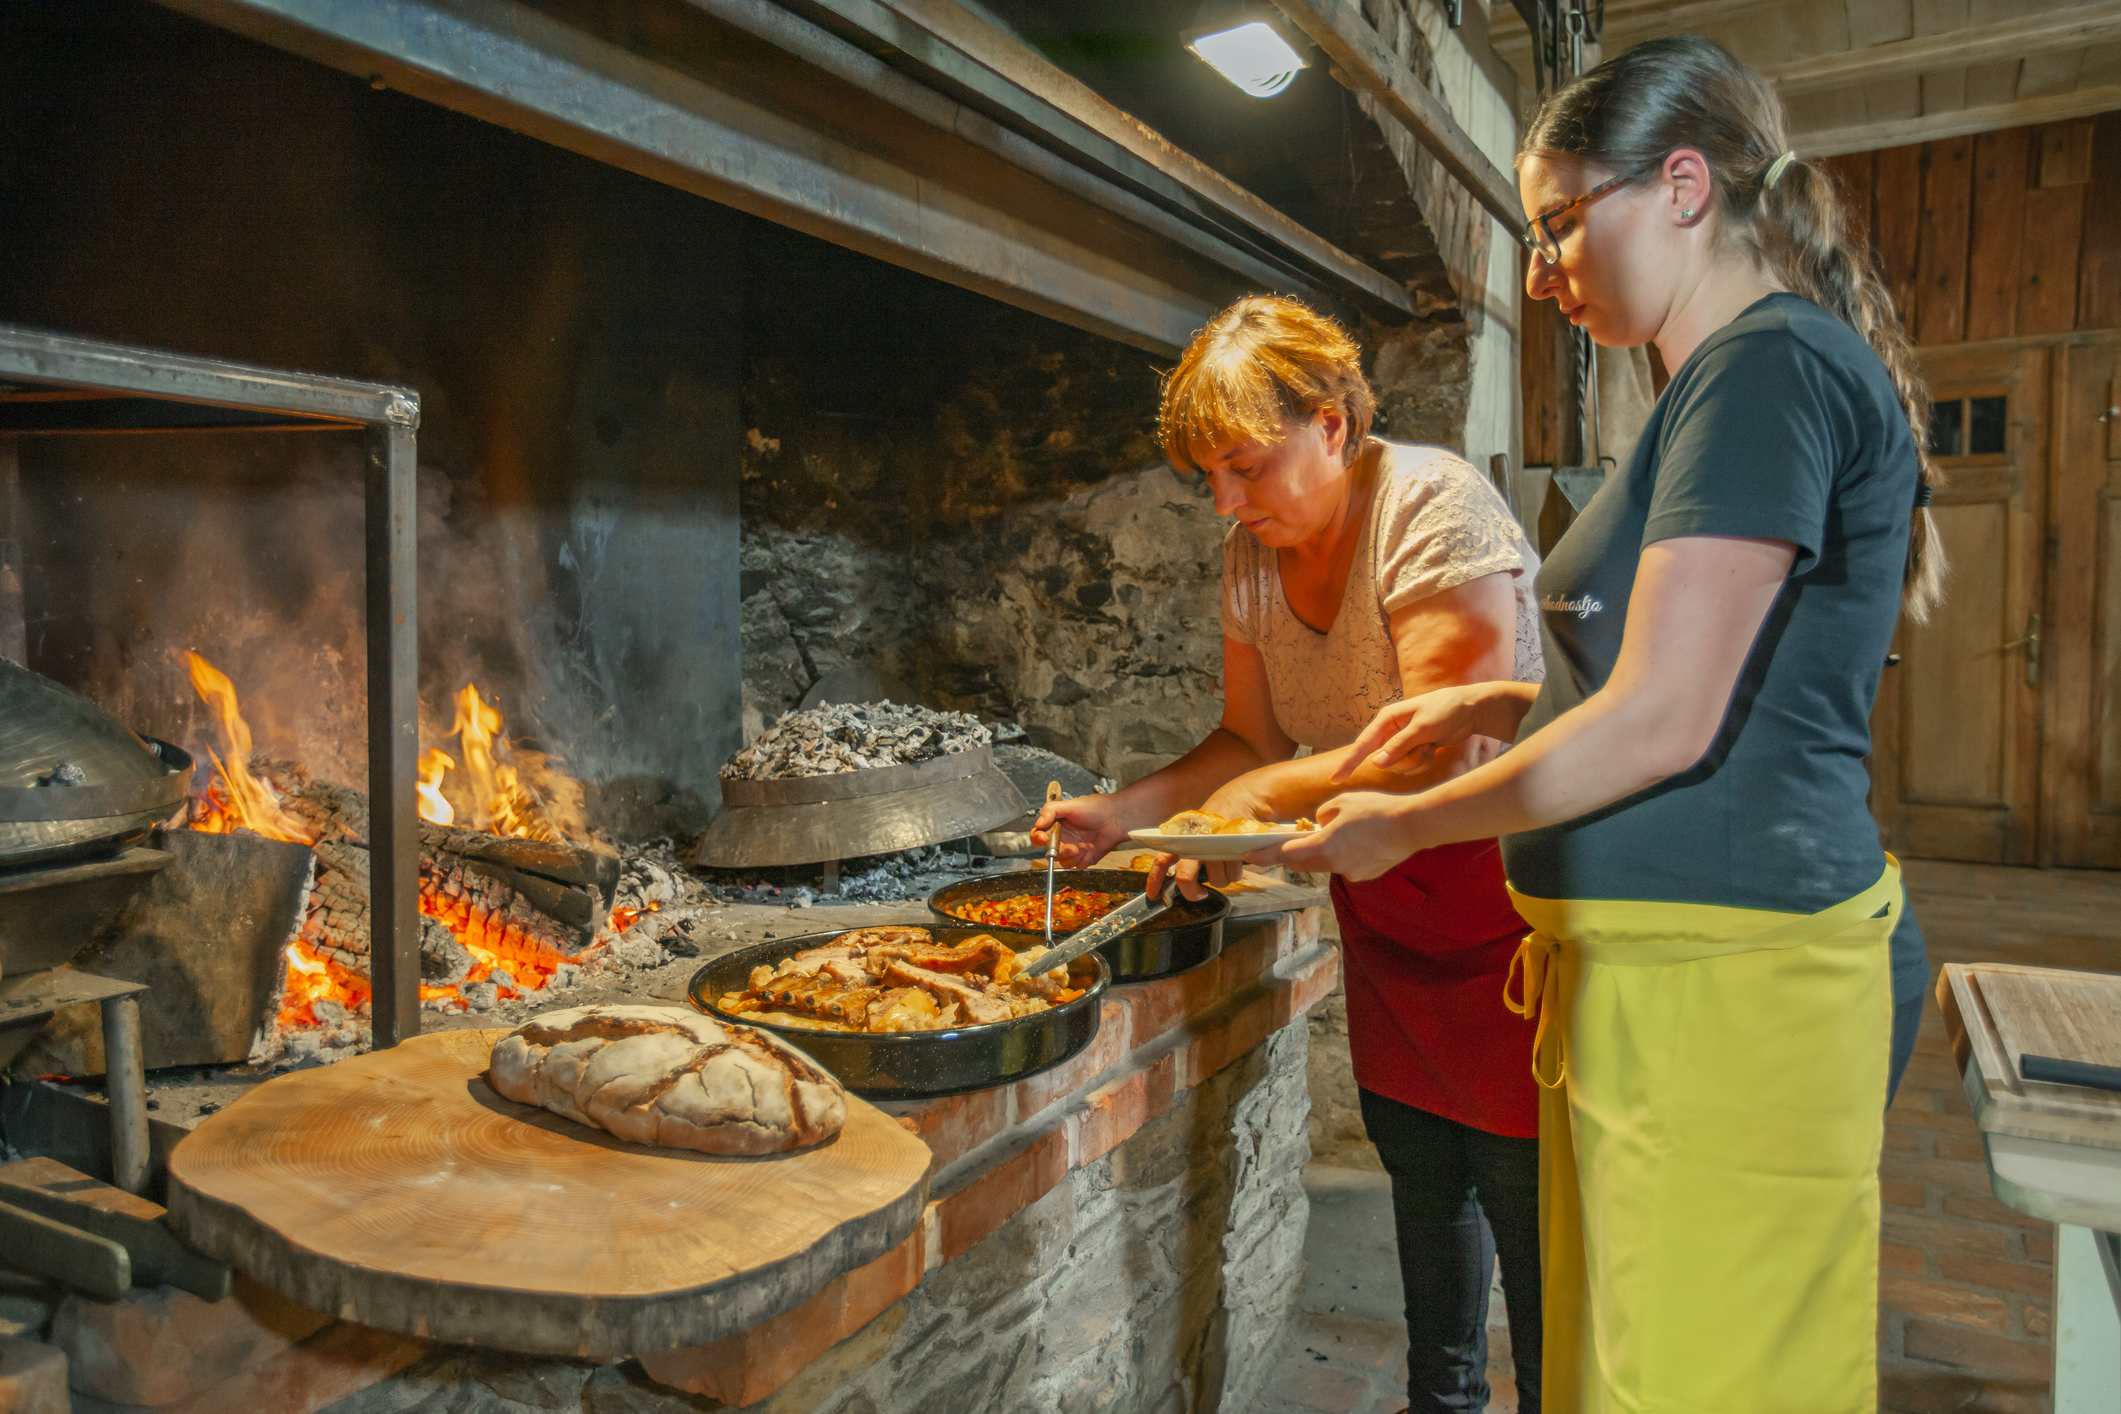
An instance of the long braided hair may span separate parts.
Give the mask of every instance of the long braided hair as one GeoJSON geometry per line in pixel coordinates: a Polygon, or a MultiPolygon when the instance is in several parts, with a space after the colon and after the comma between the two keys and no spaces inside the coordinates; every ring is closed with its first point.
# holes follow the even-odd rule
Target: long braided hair
{"type": "Polygon", "coordinates": [[[1907,615],[1921,622],[1941,598],[1946,560],[1927,500],[1943,480],[1927,454],[1927,390],[1891,295],[1867,245],[1856,243],[1829,174],[1813,164],[1794,160],[1774,170],[1788,146],[1786,114],[1771,83],[1709,39],[1682,34],[1648,41],[1613,57],[1543,100],[1528,123],[1521,153],[1581,160],[1649,182],[1673,149],[1691,147],[1708,159],[1724,236],[1765,264],[1787,288],[1836,315],[1864,338],[1883,361],[1906,410],[1919,463],[1920,489],[1912,521],[1902,600],[1907,615]]]}

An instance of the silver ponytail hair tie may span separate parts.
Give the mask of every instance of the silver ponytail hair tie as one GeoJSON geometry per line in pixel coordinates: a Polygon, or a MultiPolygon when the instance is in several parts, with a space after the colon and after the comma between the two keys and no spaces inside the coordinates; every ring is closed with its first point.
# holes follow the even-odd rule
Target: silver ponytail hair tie
{"type": "Polygon", "coordinates": [[[1763,183],[1764,189],[1773,189],[1789,165],[1798,160],[1794,150],[1787,150],[1779,156],[1769,168],[1763,183]]]}

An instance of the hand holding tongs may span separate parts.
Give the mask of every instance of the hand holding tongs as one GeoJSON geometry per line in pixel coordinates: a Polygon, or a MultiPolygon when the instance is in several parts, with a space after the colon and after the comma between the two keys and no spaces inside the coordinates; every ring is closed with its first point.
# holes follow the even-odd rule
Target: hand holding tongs
{"type": "MultiPolygon", "coordinates": [[[[1049,827],[1049,844],[1046,863],[1046,890],[1044,928],[1045,944],[1051,947],[1054,934],[1055,873],[1061,824],[1056,818],[1049,827]]],[[[1063,792],[1059,781],[1052,781],[1046,790],[1045,803],[1049,807],[1063,798],[1063,792]]]]}

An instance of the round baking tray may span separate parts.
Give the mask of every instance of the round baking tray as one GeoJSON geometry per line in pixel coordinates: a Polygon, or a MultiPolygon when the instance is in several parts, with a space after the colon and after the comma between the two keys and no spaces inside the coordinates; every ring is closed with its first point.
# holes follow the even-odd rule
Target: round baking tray
{"type": "MultiPolygon", "coordinates": [[[[1211,888],[1208,898],[1195,902],[1179,897],[1170,910],[1100,948],[1116,983],[1147,981],[1186,971],[1215,958],[1222,949],[1224,922],[1232,907],[1227,897],[1211,888]]],[[[955,911],[967,903],[1036,894],[1043,898],[1045,875],[1038,869],[965,880],[936,890],[926,902],[938,922],[987,931],[1017,950],[1045,943],[1044,929],[973,924],[955,911]]],[[[1132,895],[1142,892],[1147,879],[1141,872],[1116,869],[1056,870],[1055,890],[1071,887],[1084,891],[1132,895]]],[[[1075,930],[1055,928],[1056,939],[1075,930]]]]}
{"type": "Polygon", "coordinates": [[[991,747],[983,746],[918,763],[814,776],[763,780],[721,780],[722,806],[702,836],[694,862],[710,868],[747,868],[792,866],[896,852],[980,834],[1023,817],[1029,808],[1018,790],[995,764],[991,747]]]}
{"type": "MultiPolygon", "coordinates": [[[[693,1006],[716,1019],[768,1031],[803,1050],[856,1094],[874,1100],[926,1098],[1005,1085],[1063,1062],[1085,1048],[1096,1036],[1111,969],[1096,952],[1071,964],[1071,981],[1087,990],[1075,1000],[1029,1016],[944,1031],[878,1033],[838,1032],[777,1025],[722,1013],[714,1004],[724,992],[744,989],[755,966],[776,964],[797,952],[826,945],[852,928],[766,942],[713,959],[695,973],[687,990],[693,1006]]],[[[938,943],[955,944],[996,930],[972,927],[933,927],[928,930],[938,943]]]]}

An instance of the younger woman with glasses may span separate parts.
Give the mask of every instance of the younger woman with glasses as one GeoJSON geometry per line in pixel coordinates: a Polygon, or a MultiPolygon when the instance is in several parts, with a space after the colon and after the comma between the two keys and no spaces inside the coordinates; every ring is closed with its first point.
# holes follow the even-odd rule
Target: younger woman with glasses
{"type": "Polygon", "coordinates": [[[1870,1414],[1876,1407],[1877,1176],[1893,1014],[1888,941],[1905,902],[1867,809],[1868,717],[1897,616],[1935,603],[1942,565],[1926,506],[1932,481],[1918,435],[1924,396],[1888,293],[1844,222],[1826,175],[1789,152],[1782,106],[1770,84],[1707,40],[1676,36],[1633,48],[1547,98],[1530,121],[1518,169],[1535,251],[1527,286],[1608,347],[1656,342],[1673,375],[1634,451],[1549,555],[1538,578],[1547,680],[1447,688],[1385,709],[1351,750],[1348,765],[1412,761],[1474,734],[1516,743],[1497,759],[1419,794],[1349,793],[1324,807],[1317,834],[1253,858],[1366,878],[1441,843],[1501,835],[1514,902],[1530,923],[1512,1003],[1538,1019],[1546,1408],[1558,1411],[1682,1410],[1742,1414],[1870,1414]]]}

